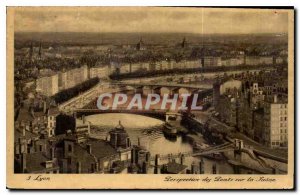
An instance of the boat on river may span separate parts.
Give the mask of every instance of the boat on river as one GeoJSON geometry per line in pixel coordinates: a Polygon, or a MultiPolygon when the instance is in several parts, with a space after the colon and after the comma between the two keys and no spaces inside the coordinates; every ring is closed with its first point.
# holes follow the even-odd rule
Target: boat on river
{"type": "Polygon", "coordinates": [[[203,150],[209,147],[209,145],[204,143],[198,143],[194,142],[193,147],[193,149],[198,150],[203,150]]]}

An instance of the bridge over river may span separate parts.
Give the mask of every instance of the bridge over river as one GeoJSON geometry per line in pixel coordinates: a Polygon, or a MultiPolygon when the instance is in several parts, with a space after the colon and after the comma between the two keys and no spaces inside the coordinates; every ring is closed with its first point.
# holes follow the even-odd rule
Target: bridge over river
{"type": "MultiPolygon", "coordinates": [[[[193,156],[193,157],[197,156],[201,156],[214,154],[223,152],[228,151],[234,151],[236,148],[233,143],[226,143],[221,145],[209,147],[204,149],[199,149],[195,151],[189,152],[177,153],[175,154],[159,155],[160,160],[166,160],[171,159],[184,157],[188,157],[193,156]]],[[[150,160],[153,161],[158,157],[156,156],[151,156],[150,160]]]]}
{"type": "Polygon", "coordinates": [[[157,94],[162,95],[162,88],[167,89],[169,95],[171,95],[175,93],[179,93],[180,89],[184,89],[186,94],[187,93],[193,94],[198,93],[198,98],[203,99],[208,96],[212,95],[213,90],[210,88],[204,88],[199,85],[176,84],[164,83],[136,83],[114,82],[109,82],[105,83],[101,83],[94,87],[90,89],[71,99],[70,100],[59,105],[59,109],[64,112],[72,112],[78,109],[82,109],[91,102],[97,98],[100,94],[105,93],[116,93],[120,92],[133,91],[136,93],[145,94],[145,90],[152,90],[149,92],[157,94]]]}
{"type": "Polygon", "coordinates": [[[149,161],[154,162],[149,166],[157,167],[161,167],[160,160],[168,160],[169,162],[178,158],[181,162],[185,157],[208,157],[215,158],[217,154],[219,157],[221,154],[227,158],[228,158],[228,163],[235,167],[237,169],[244,168],[249,170],[253,170],[259,173],[268,174],[273,174],[278,171],[276,165],[275,167],[269,164],[258,155],[254,153],[253,148],[252,150],[251,146],[244,145],[243,141],[235,138],[234,142],[227,142],[223,144],[202,149],[198,149],[194,151],[190,152],[172,154],[151,156],[149,161]]]}

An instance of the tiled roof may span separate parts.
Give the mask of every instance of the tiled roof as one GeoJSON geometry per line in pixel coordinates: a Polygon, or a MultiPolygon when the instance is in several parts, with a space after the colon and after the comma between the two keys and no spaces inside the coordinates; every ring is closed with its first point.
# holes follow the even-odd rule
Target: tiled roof
{"type": "Polygon", "coordinates": [[[46,169],[45,164],[45,162],[51,160],[51,159],[47,157],[42,153],[38,152],[40,153],[34,153],[26,154],[26,169],[29,173],[32,172],[41,172],[46,169]]]}
{"type": "Polygon", "coordinates": [[[117,151],[109,144],[106,141],[102,140],[90,139],[87,143],[87,144],[91,144],[92,152],[93,155],[99,159],[103,158],[117,154],[117,151]]]}
{"type": "MultiPolygon", "coordinates": [[[[26,140],[31,139],[38,138],[39,136],[39,135],[32,132],[26,130],[25,133],[25,138],[26,140]]],[[[23,132],[20,130],[15,130],[14,139],[15,142],[18,142],[19,138],[23,137],[23,132]]]]}
{"type": "Polygon", "coordinates": [[[53,108],[49,108],[48,113],[48,115],[58,115],[60,112],[58,108],[56,107],[51,107],[53,108]]]}

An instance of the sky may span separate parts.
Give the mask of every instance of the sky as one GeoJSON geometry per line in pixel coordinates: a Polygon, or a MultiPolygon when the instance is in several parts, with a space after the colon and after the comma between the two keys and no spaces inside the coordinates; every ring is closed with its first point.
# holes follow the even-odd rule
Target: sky
{"type": "Polygon", "coordinates": [[[211,34],[240,34],[263,33],[287,33],[288,29],[288,16],[287,11],[283,10],[233,9],[201,8],[165,7],[68,7],[30,7],[22,8],[20,7],[15,9],[15,31],[18,32],[140,32],[163,32],[211,34]]]}

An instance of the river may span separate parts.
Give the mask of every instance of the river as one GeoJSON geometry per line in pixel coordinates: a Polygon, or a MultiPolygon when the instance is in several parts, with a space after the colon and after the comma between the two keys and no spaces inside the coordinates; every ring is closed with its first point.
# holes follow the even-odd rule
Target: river
{"type": "MultiPolygon", "coordinates": [[[[120,120],[128,134],[133,145],[138,145],[138,139],[140,139],[140,144],[145,147],[149,150],[152,157],[156,154],[164,155],[172,153],[174,154],[178,153],[191,152],[193,151],[192,145],[182,136],[178,136],[176,140],[171,140],[165,137],[162,131],[164,121],[149,117],[140,115],[119,113],[111,113],[107,114],[98,114],[86,116],[87,121],[91,122],[92,126],[96,126],[97,129],[91,129],[91,136],[100,139],[106,139],[107,133],[116,126],[117,126],[120,120]]],[[[217,173],[222,174],[233,174],[233,168],[224,160],[214,160],[203,158],[204,162],[204,172],[208,174],[212,173],[212,168],[213,164],[217,164],[217,173]]],[[[200,157],[186,157],[184,164],[190,168],[193,162],[199,165],[200,157]]],[[[161,163],[167,163],[166,160],[161,163]]],[[[176,162],[179,162],[178,158],[176,162]]]]}

